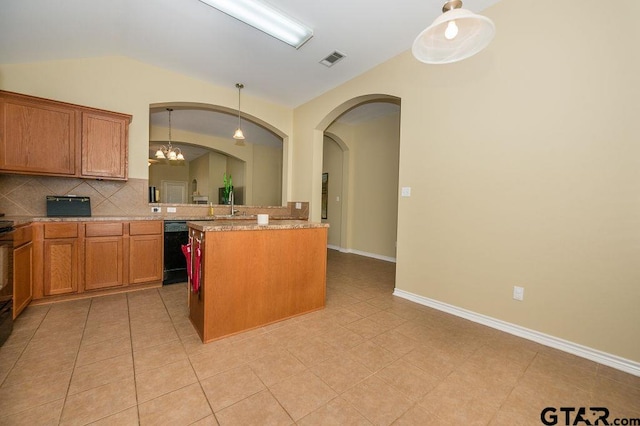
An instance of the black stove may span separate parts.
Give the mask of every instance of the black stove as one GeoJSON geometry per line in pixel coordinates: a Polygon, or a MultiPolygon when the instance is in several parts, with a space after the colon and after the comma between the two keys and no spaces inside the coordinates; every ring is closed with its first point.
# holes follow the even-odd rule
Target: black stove
{"type": "Polygon", "coordinates": [[[0,220],[0,234],[12,231],[14,228],[14,222],[9,220],[0,220]]]}

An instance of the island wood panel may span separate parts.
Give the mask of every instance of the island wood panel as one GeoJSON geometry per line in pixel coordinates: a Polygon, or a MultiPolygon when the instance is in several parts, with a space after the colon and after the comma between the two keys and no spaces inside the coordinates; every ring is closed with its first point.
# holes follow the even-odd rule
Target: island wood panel
{"type": "Polygon", "coordinates": [[[207,232],[205,236],[202,295],[192,294],[192,319],[204,342],[209,341],[323,308],[325,304],[326,282],[327,228],[306,228],[302,229],[280,229],[247,231],[207,232]]]}

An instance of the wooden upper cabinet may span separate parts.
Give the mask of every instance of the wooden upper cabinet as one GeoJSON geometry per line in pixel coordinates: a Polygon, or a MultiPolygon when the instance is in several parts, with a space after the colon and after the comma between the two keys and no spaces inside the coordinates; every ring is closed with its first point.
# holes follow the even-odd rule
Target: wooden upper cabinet
{"type": "Polygon", "coordinates": [[[4,91],[0,91],[0,172],[78,177],[117,180],[126,180],[128,176],[128,129],[131,119],[130,115],[107,111],[4,91]]]}
{"type": "Polygon", "coordinates": [[[7,171],[31,174],[44,174],[67,175],[73,176],[76,172],[76,141],[78,137],[78,114],[74,108],[43,100],[32,100],[27,97],[20,96],[2,95],[0,99],[0,169],[7,171]]]}
{"type": "Polygon", "coordinates": [[[82,163],[82,177],[89,177],[108,178],[126,180],[128,169],[127,154],[128,148],[127,139],[130,117],[118,114],[113,114],[90,112],[83,112],[82,117],[82,143],[81,147],[82,163]]]}

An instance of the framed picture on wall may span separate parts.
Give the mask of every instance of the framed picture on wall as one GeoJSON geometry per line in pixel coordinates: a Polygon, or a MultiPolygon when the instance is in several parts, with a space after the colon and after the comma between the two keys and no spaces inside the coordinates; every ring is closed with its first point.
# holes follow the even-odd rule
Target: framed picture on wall
{"type": "Polygon", "coordinates": [[[322,188],[321,211],[321,218],[323,219],[327,219],[328,194],[328,173],[323,173],[322,176],[322,188]]]}

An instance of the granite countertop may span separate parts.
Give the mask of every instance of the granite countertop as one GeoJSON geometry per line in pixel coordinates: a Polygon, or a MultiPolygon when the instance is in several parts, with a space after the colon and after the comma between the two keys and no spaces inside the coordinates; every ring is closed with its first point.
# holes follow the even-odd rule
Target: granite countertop
{"type": "MultiPolygon", "coordinates": [[[[104,221],[128,221],[151,220],[199,221],[216,221],[224,223],[231,222],[256,222],[256,215],[239,215],[231,217],[227,215],[203,216],[163,215],[154,214],[143,216],[96,216],[74,217],[57,217],[35,216],[7,216],[2,219],[13,221],[15,226],[20,226],[35,222],[81,222],[104,221]]],[[[287,216],[270,216],[271,220],[285,221],[294,220],[297,222],[305,222],[307,221],[287,216]]]]}
{"type": "Polygon", "coordinates": [[[202,220],[200,221],[191,221],[187,222],[188,226],[199,231],[206,232],[235,231],[263,230],[286,229],[328,228],[329,224],[325,223],[317,223],[304,220],[272,220],[266,225],[260,225],[253,221],[243,220],[202,220]]]}
{"type": "MultiPolygon", "coordinates": [[[[80,222],[103,221],[126,221],[149,220],[163,220],[166,218],[156,215],[151,215],[147,216],[97,216],[83,217],[79,216],[69,217],[57,217],[35,216],[8,216],[4,218],[13,221],[15,226],[19,226],[33,222],[80,222]]],[[[202,217],[190,217],[186,218],[182,218],[181,220],[186,220],[201,219],[202,217]]]]}

